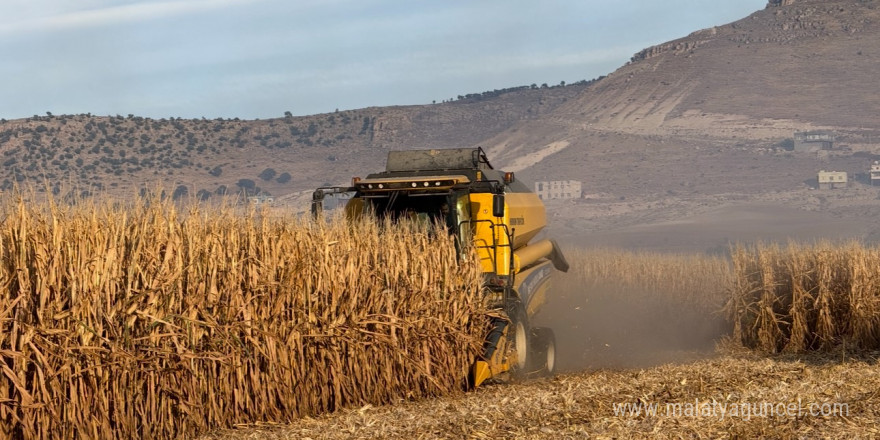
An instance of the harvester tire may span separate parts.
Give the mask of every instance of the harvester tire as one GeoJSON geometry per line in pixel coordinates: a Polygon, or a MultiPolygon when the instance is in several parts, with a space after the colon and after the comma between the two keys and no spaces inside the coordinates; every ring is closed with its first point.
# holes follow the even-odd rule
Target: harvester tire
{"type": "Polygon", "coordinates": [[[509,315],[510,321],[510,325],[508,328],[508,334],[509,342],[516,351],[516,357],[511,360],[511,371],[514,377],[519,378],[525,377],[528,372],[531,353],[530,340],[530,329],[528,323],[527,316],[521,306],[517,306],[509,315]]]}
{"type": "Polygon", "coordinates": [[[541,376],[551,376],[555,373],[556,361],[556,342],[554,333],[551,328],[537,327],[532,329],[531,334],[531,359],[533,363],[531,370],[541,376]]]}

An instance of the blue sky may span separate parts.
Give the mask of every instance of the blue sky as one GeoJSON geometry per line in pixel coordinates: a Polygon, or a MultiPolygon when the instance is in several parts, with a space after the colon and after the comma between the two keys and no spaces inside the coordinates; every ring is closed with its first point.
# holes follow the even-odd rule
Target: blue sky
{"type": "Polygon", "coordinates": [[[433,1],[339,0],[1,0],[0,17],[0,118],[13,119],[51,112],[55,114],[135,115],[148,117],[267,118],[282,116],[286,111],[302,115],[373,106],[425,104],[466,94],[522,85],[579,81],[611,73],[642,48],[684,36],[695,30],[732,22],[764,7],[767,0],[579,0],[439,0],[433,1]]]}

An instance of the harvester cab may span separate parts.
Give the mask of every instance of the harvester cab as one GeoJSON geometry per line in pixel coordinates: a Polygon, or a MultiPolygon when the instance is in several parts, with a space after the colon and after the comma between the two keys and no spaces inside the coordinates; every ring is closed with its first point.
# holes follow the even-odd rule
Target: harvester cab
{"type": "Polygon", "coordinates": [[[482,356],[474,362],[470,382],[476,387],[490,378],[502,379],[508,375],[552,374],[555,368],[555,340],[551,328],[530,327],[530,321],[546,301],[553,269],[567,271],[568,265],[555,241],[546,239],[531,242],[546,225],[546,215],[543,203],[527,186],[516,180],[514,174],[495,170],[481,148],[458,149],[390,151],[385,171],[354,179],[350,187],[320,187],[313,193],[312,212],[317,216],[324,209],[327,198],[349,194],[344,210],[349,218],[356,218],[368,212],[380,218],[411,218],[444,222],[460,242],[471,241],[479,257],[484,275],[485,300],[495,317],[485,341],[482,356]]]}

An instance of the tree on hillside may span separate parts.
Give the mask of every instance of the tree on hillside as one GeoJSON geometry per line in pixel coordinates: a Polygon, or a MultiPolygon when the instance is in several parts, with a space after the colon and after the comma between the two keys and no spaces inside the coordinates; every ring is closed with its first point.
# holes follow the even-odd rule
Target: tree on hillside
{"type": "Polygon", "coordinates": [[[179,185],[175,190],[172,195],[172,199],[174,200],[178,200],[188,195],[188,188],[184,185],[179,185]]]}
{"type": "Polygon", "coordinates": [[[277,183],[284,184],[288,183],[290,181],[292,177],[288,172],[285,172],[278,176],[276,180],[277,183]]]}
{"type": "Polygon", "coordinates": [[[275,178],[276,174],[275,170],[271,168],[265,168],[258,176],[258,177],[265,181],[270,181],[275,178]]]}
{"type": "Polygon", "coordinates": [[[255,188],[255,183],[253,180],[249,179],[240,179],[236,184],[238,187],[246,191],[252,192],[255,188]]]}

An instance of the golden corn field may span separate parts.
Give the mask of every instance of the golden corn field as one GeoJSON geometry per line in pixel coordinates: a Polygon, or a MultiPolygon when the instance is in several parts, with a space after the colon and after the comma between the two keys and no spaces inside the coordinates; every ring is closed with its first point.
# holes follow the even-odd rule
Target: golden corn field
{"type": "MultiPolygon", "coordinates": [[[[572,359],[569,371],[555,377],[480,388],[464,396],[416,401],[381,407],[366,406],[296,421],[283,427],[253,426],[244,429],[216,431],[204,436],[204,440],[277,439],[422,439],[496,438],[513,439],[582,438],[879,438],[877,421],[880,416],[880,351],[850,349],[842,344],[805,353],[768,354],[756,349],[746,349],[727,337],[719,345],[717,337],[730,334],[732,326],[727,322],[708,347],[696,348],[703,356],[688,356],[690,347],[675,340],[701,332],[697,320],[723,321],[723,304],[739,305],[739,335],[753,333],[745,344],[759,349],[757,335],[763,325],[773,325],[784,331],[789,321],[791,273],[797,274],[803,293],[799,305],[806,310],[807,338],[815,338],[823,332],[813,319],[826,315],[835,319],[833,329],[865,328],[851,324],[852,306],[840,307],[856,295],[864,301],[877,287],[871,285],[880,251],[853,245],[816,245],[793,245],[788,248],[766,245],[733,248],[733,257],[691,254],[675,255],[604,248],[565,251],[571,270],[565,274],[554,274],[553,288],[544,311],[550,310],[561,357],[572,357],[582,353],[587,359],[572,359]],[[705,411],[714,408],[757,408],[762,405],[797,407],[797,412],[775,414],[705,411]],[[594,359],[617,355],[631,357],[646,354],[643,364],[611,361],[597,367],[594,359]],[[762,323],[757,314],[762,300],[776,307],[775,320],[762,323]],[[668,411],[669,406],[693,405],[702,409],[690,415],[668,411]],[[800,411],[813,405],[829,411],[818,415],[800,411]],[[618,412],[621,403],[634,405],[638,412],[618,412]],[[763,280],[771,293],[766,299],[763,280]],[[831,306],[826,314],[815,309],[831,306]],[[653,406],[658,412],[641,411],[653,406]]],[[[878,316],[861,303],[855,310],[878,316]]],[[[819,342],[803,348],[822,348],[819,342]]]]}
{"type": "Polygon", "coordinates": [[[734,326],[734,339],[747,346],[769,352],[806,350],[831,347],[842,343],[866,349],[880,349],[880,249],[865,247],[857,243],[839,245],[820,243],[813,245],[790,244],[786,247],[762,244],[736,247],[733,252],[733,262],[736,272],[736,284],[729,307],[734,326]]]}
{"type": "MultiPolygon", "coordinates": [[[[450,235],[418,225],[343,220],[314,221],[271,211],[241,212],[229,206],[184,208],[156,199],[133,203],[30,204],[18,199],[0,209],[0,370],[0,438],[187,438],[244,424],[303,423],[301,416],[443,395],[462,390],[469,366],[481,348],[488,318],[480,297],[481,272],[476,258],[461,258],[450,235]]],[[[702,255],[668,255],[609,249],[568,250],[572,270],[558,278],[547,306],[553,309],[560,343],[583,349],[584,356],[599,356],[602,351],[635,352],[666,338],[684,338],[697,332],[696,320],[715,326],[725,301],[734,341],[763,352],[799,351],[846,346],[877,349],[880,342],[880,249],[824,243],[810,244],[734,246],[731,258],[702,255]],[[608,322],[618,326],[604,335],[595,333],[608,322]],[[578,325],[591,320],[596,329],[578,325]]],[[[463,415],[464,427],[473,419],[463,415]]]]}
{"type": "Polygon", "coordinates": [[[469,365],[480,346],[485,324],[479,299],[480,269],[476,261],[461,261],[448,235],[373,223],[313,222],[283,215],[237,214],[230,209],[193,208],[183,212],[170,204],[154,200],[125,206],[110,203],[69,206],[15,202],[4,208],[0,225],[0,369],[0,438],[176,438],[242,423],[282,422],[351,405],[376,404],[459,391],[469,365]]]}

